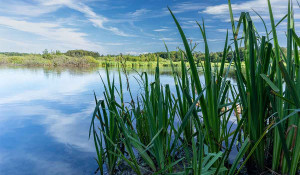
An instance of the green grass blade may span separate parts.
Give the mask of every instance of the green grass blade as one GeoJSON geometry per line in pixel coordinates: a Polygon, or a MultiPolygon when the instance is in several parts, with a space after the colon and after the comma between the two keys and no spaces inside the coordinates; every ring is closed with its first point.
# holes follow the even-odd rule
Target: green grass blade
{"type": "Polygon", "coordinates": [[[279,88],[267,77],[268,76],[264,74],[260,74],[261,76],[268,84],[275,92],[279,92],[279,88]]]}

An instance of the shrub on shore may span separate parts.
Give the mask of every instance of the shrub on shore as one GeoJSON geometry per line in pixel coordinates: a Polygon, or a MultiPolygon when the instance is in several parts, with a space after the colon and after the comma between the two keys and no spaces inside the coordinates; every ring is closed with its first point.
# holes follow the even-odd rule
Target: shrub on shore
{"type": "Polygon", "coordinates": [[[16,65],[33,66],[47,66],[51,67],[55,66],[74,67],[83,67],[98,66],[99,62],[94,58],[90,56],[78,57],[71,57],[64,55],[53,55],[45,57],[41,55],[33,54],[26,55],[22,56],[9,56],[1,54],[0,55],[0,64],[16,65]]]}

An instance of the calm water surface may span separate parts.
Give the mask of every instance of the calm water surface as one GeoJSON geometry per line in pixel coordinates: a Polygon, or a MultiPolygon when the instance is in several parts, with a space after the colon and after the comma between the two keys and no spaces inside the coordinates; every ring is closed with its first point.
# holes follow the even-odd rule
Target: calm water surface
{"type": "MultiPolygon", "coordinates": [[[[96,161],[94,159],[95,153],[92,141],[88,141],[88,132],[91,116],[94,107],[93,90],[101,98],[103,88],[99,74],[105,79],[105,69],[91,70],[87,71],[83,70],[49,70],[41,68],[16,68],[0,67],[0,174],[93,174],[97,167],[96,161]]],[[[139,92],[140,88],[133,76],[137,76],[137,73],[132,72],[129,79],[134,93],[139,92]]],[[[167,74],[162,76],[162,82],[172,84],[172,78],[167,74]]],[[[110,75],[117,78],[117,74],[116,70],[112,70],[110,75]]],[[[150,79],[155,79],[151,75],[150,79]]],[[[138,70],[141,72],[146,70],[138,70]]]]}
{"type": "MultiPolygon", "coordinates": [[[[91,116],[94,108],[93,90],[101,99],[103,90],[104,91],[99,74],[106,81],[105,75],[105,70],[101,68],[94,70],[69,70],[33,68],[0,67],[0,174],[61,174],[93,174],[97,167],[96,161],[94,160],[95,154],[92,140],[88,140],[88,133],[91,116]]],[[[174,89],[173,82],[173,78],[170,74],[170,70],[163,70],[161,77],[162,84],[170,84],[171,90],[174,89]]],[[[141,90],[134,76],[138,76],[136,72],[131,71],[129,80],[132,91],[135,95],[141,90]]],[[[154,70],[137,70],[140,72],[147,71],[150,75],[150,80],[154,80],[154,70]]],[[[110,77],[119,75],[116,70],[110,70],[110,77]]],[[[128,97],[128,93],[125,93],[125,97],[128,97]]]]}

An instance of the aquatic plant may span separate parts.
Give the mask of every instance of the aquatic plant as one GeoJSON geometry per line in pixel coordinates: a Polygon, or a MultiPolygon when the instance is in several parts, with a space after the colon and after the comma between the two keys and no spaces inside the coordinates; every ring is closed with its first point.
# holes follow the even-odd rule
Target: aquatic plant
{"type": "Polygon", "coordinates": [[[290,0],[288,2],[288,13],[275,25],[270,0],[267,0],[272,28],[269,32],[266,24],[259,14],[255,12],[261,19],[266,31],[266,36],[259,36],[249,13],[242,12],[236,26],[230,0],[228,1],[232,30],[233,43],[229,44],[229,35],[227,31],[221,64],[216,67],[212,65],[204,21],[198,24],[205,46],[204,60],[198,67],[193,53],[194,47],[189,44],[183,31],[174,14],[169,9],[183,42],[184,50],[179,49],[180,57],[180,71],[176,70],[167,47],[166,48],[173,72],[175,91],[171,92],[170,85],[163,86],[160,79],[159,58],[157,58],[155,77],[154,82],[150,82],[147,73],[141,73],[137,79],[140,85],[141,92],[137,97],[133,97],[127,75],[125,65],[119,71],[119,87],[115,86],[115,79],[111,80],[108,69],[104,94],[104,100],[97,100],[95,95],[96,106],[91,123],[90,132],[94,139],[99,169],[102,175],[104,170],[103,165],[106,165],[110,174],[115,173],[118,165],[124,162],[137,174],[166,174],[170,173],[183,174],[237,174],[246,166],[248,173],[256,173],[271,169],[275,172],[280,172],[284,174],[296,174],[299,169],[300,149],[300,78],[298,46],[300,45],[300,40],[296,33],[293,18],[293,7],[290,0]],[[283,52],[278,43],[276,27],[287,18],[287,55],[283,52]],[[232,62],[237,84],[233,86],[228,77],[232,62]],[[234,146],[239,150],[233,162],[229,162],[229,156],[234,146]],[[127,101],[124,97],[124,90],[122,82],[126,83],[130,98],[127,101]],[[228,65],[224,64],[228,54],[234,55],[228,65]],[[244,52],[245,67],[241,64],[240,52],[244,52]],[[231,118],[235,118],[236,129],[232,129],[231,118]],[[238,41],[245,48],[240,50],[238,41]],[[125,77],[124,81],[121,77],[121,71],[125,77]],[[204,81],[199,81],[202,76],[204,81]]]}

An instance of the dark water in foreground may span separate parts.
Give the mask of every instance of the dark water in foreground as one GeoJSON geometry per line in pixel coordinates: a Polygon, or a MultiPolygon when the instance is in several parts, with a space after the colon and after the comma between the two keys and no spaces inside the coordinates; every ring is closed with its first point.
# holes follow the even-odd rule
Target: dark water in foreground
{"type": "MultiPolygon", "coordinates": [[[[0,67],[0,174],[72,174],[93,174],[97,167],[96,161],[94,160],[95,154],[92,140],[88,141],[88,131],[91,117],[94,107],[93,91],[95,90],[100,100],[103,89],[99,74],[106,80],[105,75],[105,70],[101,68],[94,70],[62,70],[58,69],[52,70],[40,68],[22,68],[0,67]]],[[[162,84],[170,84],[171,90],[174,89],[173,82],[173,78],[170,74],[170,70],[162,70],[161,80],[162,84]]],[[[135,95],[140,92],[140,88],[133,76],[137,76],[137,73],[131,71],[129,80],[132,91],[135,95]]],[[[149,79],[154,81],[154,70],[137,70],[140,72],[147,71],[151,75],[149,79]]],[[[111,70],[110,75],[115,75],[116,81],[118,73],[114,70],[111,70]]],[[[125,97],[129,95],[125,93],[125,97]]]]}

